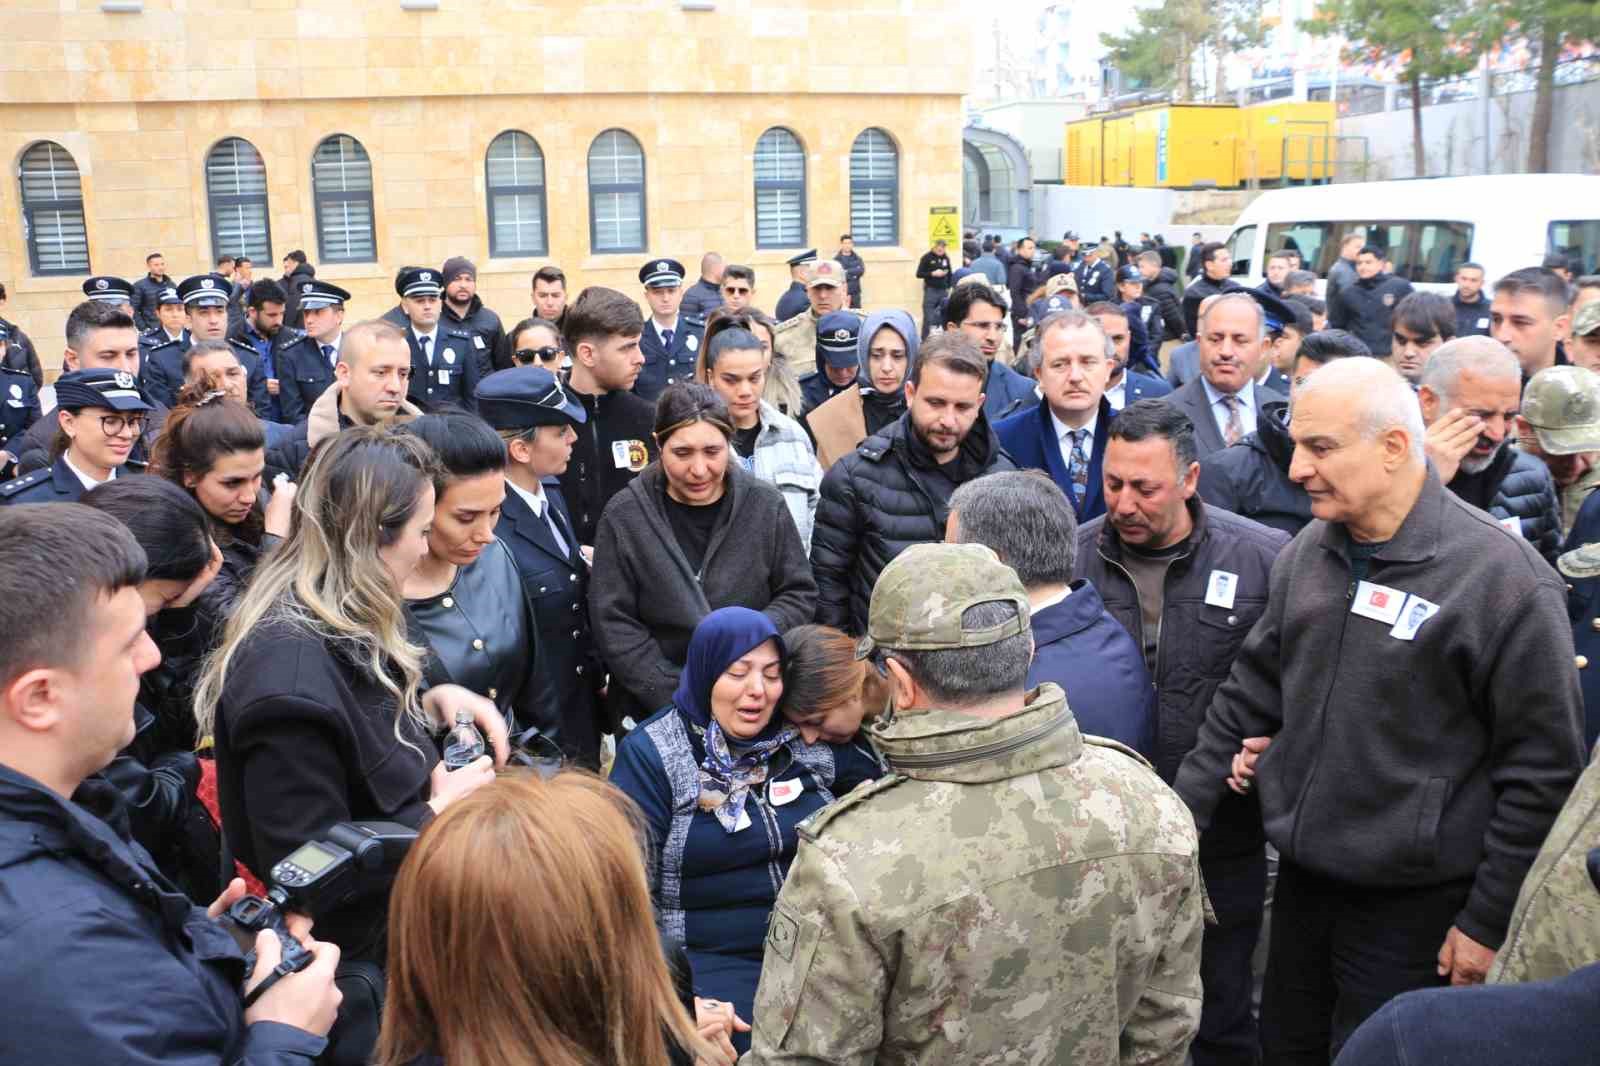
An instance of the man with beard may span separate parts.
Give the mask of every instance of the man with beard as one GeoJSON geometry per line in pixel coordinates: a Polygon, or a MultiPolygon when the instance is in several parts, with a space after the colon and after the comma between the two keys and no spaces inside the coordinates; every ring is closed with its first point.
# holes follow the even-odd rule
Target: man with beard
{"type": "Polygon", "coordinates": [[[1424,367],[1417,394],[1426,428],[1426,451],[1442,483],[1463,500],[1490,513],[1508,531],[1529,541],[1553,565],[1559,552],[1561,523],[1555,488],[1549,471],[1540,460],[1507,445],[1520,408],[1521,373],[1517,358],[1502,343],[1486,337],[1458,338],[1440,347],[1424,367]]]}
{"type": "Polygon", "coordinates": [[[1098,320],[1114,351],[1105,397],[1113,412],[1118,411],[1129,404],[1145,398],[1158,398],[1171,394],[1173,388],[1162,378],[1138,372],[1128,365],[1132,342],[1130,325],[1125,312],[1114,304],[1102,301],[1087,306],[1085,313],[1098,320]]]}
{"type": "Polygon", "coordinates": [[[885,565],[911,544],[940,542],[948,517],[948,499],[959,485],[993,471],[1014,469],[985,419],[983,390],[989,367],[970,337],[948,329],[922,345],[905,384],[907,411],[903,416],[836,462],[824,477],[812,540],[811,557],[819,592],[817,620],[855,635],[864,633],[873,586],[885,565]]]}
{"type": "Polygon", "coordinates": [[[464,256],[454,256],[446,260],[440,274],[444,284],[442,318],[444,323],[470,335],[472,348],[471,356],[477,363],[480,380],[497,369],[512,366],[509,342],[499,315],[484,305],[476,290],[476,265],[464,256]]]}
{"type": "Polygon", "coordinates": [[[1006,309],[999,295],[985,283],[973,282],[955,287],[946,303],[944,311],[944,328],[946,332],[958,331],[970,338],[989,367],[983,390],[985,413],[993,423],[1020,410],[1035,397],[1032,381],[1011,369],[1003,358],[998,358],[1004,337],[1006,309]]]}

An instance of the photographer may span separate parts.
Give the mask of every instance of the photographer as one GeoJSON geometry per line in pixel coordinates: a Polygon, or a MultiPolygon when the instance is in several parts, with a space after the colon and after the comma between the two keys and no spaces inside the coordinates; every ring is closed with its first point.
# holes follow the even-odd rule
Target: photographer
{"type": "MultiPolygon", "coordinates": [[[[98,774],[134,736],[133,706],[140,676],[160,657],[145,631],[145,606],[138,589],[147,572],[144,552],[117,519],[82,505],[65,503],[0,510],[0,707],[0,993],[12,1021],[0,1029],[0,1062],[271,1066],[310,1063],[322,1051],[340,1000],[333,982],[340,949],[308,939],[309,922],[295,930],[316,958],[307,970],[280,978],[247,1009],[241,1005],[240,983],[254,990],[280,960],[276,936],[257,939],[257,966],[247,982],[240,950],[231,934],[177,891],[130,835],[121,796],[98,774]],[[51,610],[38,610],[41,573],[53,582],[51,610]]],[[[210,911],[211,918],[244,892],[237,880],[210,911]]]]}

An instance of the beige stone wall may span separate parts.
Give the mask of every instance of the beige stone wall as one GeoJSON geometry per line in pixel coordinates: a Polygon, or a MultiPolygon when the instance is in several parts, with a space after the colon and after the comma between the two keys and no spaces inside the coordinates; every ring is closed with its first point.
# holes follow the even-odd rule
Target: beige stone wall
{"type": "Polygon", "coordinates": [[[779,124],[797,133],[807,153],[808,242],[829,253],[848,226],[848,158],[853,138],[870,125],[887,129],[900,149],[900,241],[896,247],[863,248],[868,306],[920,306],[913,265],[925,246],[928,207],[961,201],[961,85],[926,59],[946,49],[958,27],[955,4],[934,0],[821,0],[800,4],[719,0],[713,12],[683,12],[676,0],[625,4],[529,3],[512,0],[441,0],[439,12],[407,13],[393,0],[148,0],[141,15],[106,15],[95,0],[3,0],[0,17],[0,155],[12,168],[0,187],[0,275],[12,297],[4,314],[30,331],[50,366],[60,349],[63,316],[80,297],[81,278],[31,278],[21,227],[15,160],[36,139],[54,140],[72,152],[82,175],[93,270],[137,278],[146,251],[161,250],[174,277],[206,268],[212,250],[202,160],[220,138],[243,136],[262,153],[267,168],[273,256],[302,247],[323,276],[353,291],[352,317],[376,315],[392,306],[394,269],[463,253],[478,262],[482,296],[510,323],[528,310],[529,276],[548,261],[563,266],[576,287],[605,283],[635,294],[642,255],[590,255],[586,159],[594,135],[615,125],[633,133],[645,152],[649,255],[679,257],[694,271],[704,249],[757,267],[759,304],[770,310],[787,282],[786,250],[754,250],[753,149],[762,130],[779,124]],[[320,265],[309,163],[317,142],[333,132],[357,137],[373,159],[378,263],[320,265]],[[511,127],[533,135],[545,155],[550,255],[539,259],[489,259],[484,154],[492,137],[511,127]]]}

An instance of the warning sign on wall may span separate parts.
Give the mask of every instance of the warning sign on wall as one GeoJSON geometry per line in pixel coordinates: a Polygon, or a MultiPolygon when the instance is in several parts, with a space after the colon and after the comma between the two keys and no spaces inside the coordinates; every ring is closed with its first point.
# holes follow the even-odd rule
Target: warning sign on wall
{"type": "Polygon", "coordinates": [[[954,206],[937,206],[929,208],[929,245],[943,239],[952,247],[959,247],[960,241],[959,207],[954,206]]]}

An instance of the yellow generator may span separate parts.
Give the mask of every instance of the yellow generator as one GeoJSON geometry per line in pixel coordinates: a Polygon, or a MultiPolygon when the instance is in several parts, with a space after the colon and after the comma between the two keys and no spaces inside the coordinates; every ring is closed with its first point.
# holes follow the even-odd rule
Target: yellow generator
{"type": "Polygon", "coordinates": [[[1067,124],[1062,180],[1069,185],[1127,186],[1181,188],[1206,187],[1230,188],[1253,183],[1301,182],[1326,178],[1334,113],[1330,102],[1285,102],[1244,108],[1231,104],[1167,104],[1087,117],[1067,124]]]}

